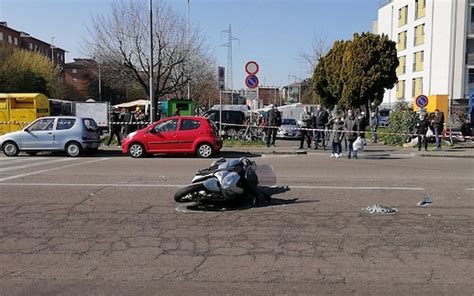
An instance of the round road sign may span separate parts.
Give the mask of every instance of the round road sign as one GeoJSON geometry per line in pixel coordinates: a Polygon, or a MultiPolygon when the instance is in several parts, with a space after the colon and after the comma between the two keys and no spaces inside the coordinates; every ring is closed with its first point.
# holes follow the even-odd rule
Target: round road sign
{"type": "Polygon", "coordinates": [[[427,96],[423,95],[421,95],[417,97],[415,101],[416,105],[420,108],[425,108],[428,104],[429,101],[427,96]]]}
{"type": "Polygon", "coordinates": [[[254,75],[258,73],[259,69],[259,65],[254,61],[249,61],[245,66],[245,71],[246,71],[248,75],[254,75]]]}
{"type": "Polygon", "coordinates": [[[253,75],[246,76],[245,83],[247,87],[252,89],[257,87],[259,83],[259,80],[257,76],[253,75]]]}

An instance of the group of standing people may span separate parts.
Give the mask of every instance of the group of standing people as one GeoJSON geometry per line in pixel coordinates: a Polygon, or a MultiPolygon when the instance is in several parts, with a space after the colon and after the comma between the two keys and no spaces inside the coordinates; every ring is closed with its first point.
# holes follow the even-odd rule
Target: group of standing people
{"type": "Polygon", "coordinates": [[[110,136],[106,146],[109,146],[114,138],[115,136],[117,139],[117,145],[121,146],[122,137],[126,137],[130,133],[136,130],[139,130],[147,125],[148,117],[141,109],[140,107],[136,107],[135,112],[131,112],[126,108],[122,108],[120,111],[116,110],[113,113],[111,117],[111,124],[110,136]]]}
{"type": "Polygon", "coordinates": [[[314,140],[314,149],[319,149],[320,145],[325,150],[327,143],[326,142],[328,139],[332,147],[332,152],[331,157],[338,158],[342,156],[342,143],[345,143],[348,158],[357,158],[357,149],[352,148],[354,143],[359,136],[365,144],[365,136],[366,130],[370,123],[372,134],[372,141],[377,143],[377,134],[378,120],[375,112],[371,113],[372,118],[369,122],[365,115],[365,112],[361,112],[359,116],[355,115],[353,110],[347,110],[345,119],[341,114],[337,113],[331,114],[319,105],[317,105],[315,113],[311,113],[306,106],[301,116],[302,128],[299,149],[303,149],[304,144],[306,141],[308,149],[311,149],[312,137],[314,140]]]}
{"type": "Polygon", "coordinates": [[[441,150],[441,144],[442,134],[444,127],[444,113],[436,109],[432,117],[433,118],[428,118],[427,112],[420,112],[416,121],[415,122],[415,132],[417,136],[418,140],[418,151],[421,151],[422,144],[423,142],[425,151],[429,150],[428,149],[428,138],[427,134],[430,129],[432,129],[434,135],[436,140],[436,145],[435,150],[441,150]]]}

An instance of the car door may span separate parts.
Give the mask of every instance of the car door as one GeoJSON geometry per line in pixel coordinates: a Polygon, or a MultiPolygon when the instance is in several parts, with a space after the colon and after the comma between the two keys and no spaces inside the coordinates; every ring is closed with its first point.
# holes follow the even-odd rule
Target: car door
{"type": "Polygon", "coordinates": [[[54,137],[55,139],[54,129],[56,118],[43,118],[39,119],[23,131],[20,137],[21,145],[21,149],[38,150],[48,150],[54,148],[54,137]]]}
{"type": "Polygon", "coordinates": [[[150,131],[147,142],[148,146],[147,151],[152,152],[168,152],[179,151],[179,140],[177,131],[179,119],[170,119],[162,121],[156,125],[150,131]]]}
{"type": "Polygon", "coordinates": [[[74,134],[72,129],[76,123],[76,119],[74,118],[58,118],[55,130],[55,148],[60,150],[64,149],[67,142],[74,139],[77,139],[77,136],[81,137],[80,133],[78,136],[74,134]]]}
{"type": "Polygon", "coordinates": [[[178,132],[179,136],[179,149],[183,151],[193,151],[193,144],[200,136],[204,136],[201,127],[201,121],[196,119],[181,119],[180,128],[178,132]]]}

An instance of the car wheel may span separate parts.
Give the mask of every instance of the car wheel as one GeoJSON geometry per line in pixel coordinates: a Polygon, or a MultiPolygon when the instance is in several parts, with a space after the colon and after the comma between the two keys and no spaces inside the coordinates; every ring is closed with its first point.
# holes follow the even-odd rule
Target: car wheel
{"type": "Polygon", "coordinates": [[[130,145],[129,149],[129,153],[131,157],[136,158],[141,158],[145,156],[146,154],[146,152],[142,144],[138,143],[134,143],[130,145]]]}
{"type": "Polygon", "coordinates": [[[203,143],[199,145],[198,146],[196,152],[197,156],[201,158],[207,158],[211,157],[213,153],[213,149],[211,145],[207,143],[203,143]]]}
{"type": "Polygon", "coordinates": [[[6,156],[10,157],[17,156],[19,153],[19,149],[17,145],[13,142],[11,141],[7,141],[9,142],[4,143],[2,147],[3,152],[6,156]]]}
{"type": "Polygon", "coordinates": [[[76,157],[80,155],[81,151],[81,145],[76,142],[71,142],[66,145],[66,154],[70,157],[76,157]]]}

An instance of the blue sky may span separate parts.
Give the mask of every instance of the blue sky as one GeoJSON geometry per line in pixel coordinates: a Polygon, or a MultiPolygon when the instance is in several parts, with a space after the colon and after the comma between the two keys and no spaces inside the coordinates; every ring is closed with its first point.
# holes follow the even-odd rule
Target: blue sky
{"type": "MultiPolygon", "coordinates": [[[[301,53],[310,51],[313,37],[317,35],[326,37],[329,43],[339,39],[350,39],[353,33],[371,30],[372,22],[377,16],[379,0],[190,0],[192,27],[199,27],[208,42],[210,51],[219,65],[227,66],[227,48],[218,45],[228,42],[225,34],[220,33],[232,24],[233,34],[241,40],[234,44],[233,58],[234,88],[238,89],[243,88],[243,81],[245,77],[244,66],[247,61],[254,60],[260,64],[259,76],[261,84],[279,86],[294,82],[297,76],[304,78],[310,75],[307,65],[301,62],[299,57],[301,53]]],[[[87,26],[94,14],[108,14],[112,0],[0,0],[0,20],[7,21],[10,27],[27,32],[40,39],[49,42],[54,35],[56,45],[69,51],[67,61],[84,56],[82,40],[87,34],[87,26]]],[[[153,0],[167,2],[176,12],[186,15],[187,0],[153,0]]],[[[146,2],[149,0],[134,0],[146,2]]]]}

